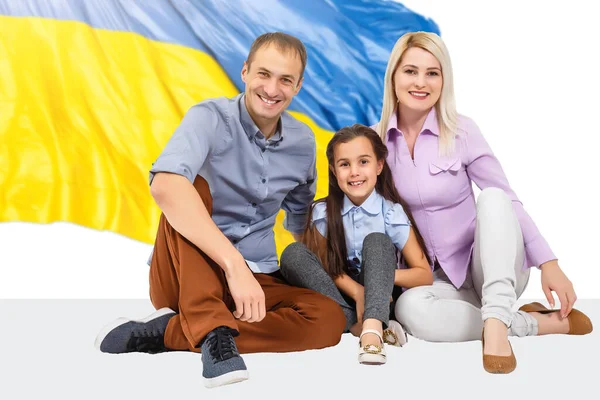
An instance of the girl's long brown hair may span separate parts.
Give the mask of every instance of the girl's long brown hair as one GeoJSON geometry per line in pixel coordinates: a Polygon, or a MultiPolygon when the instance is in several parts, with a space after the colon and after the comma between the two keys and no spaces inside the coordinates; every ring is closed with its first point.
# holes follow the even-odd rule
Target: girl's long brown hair
{"type": "Polygon", "coordinates": [[[347,251],[341,210],[343,204],[344,194],[338,185],[336,177],[333,172],[334,168],[334,152],[338,144],[348,142],[359,137],[364,137],[368,139],[372,146],[377,160],[384,160],[383,169],[376,182],[375,189],[384,199],[401,204],[411,223],[419,244],[424,251],[425,256],[429,260],[423,239],[418,230],[411,213],[395,187],[391,171],[385,160],[388,154],[388,149],[374,130],[364,125],[356,124],[350,127],[345,127],[336,132],[328,144],[326,151],[329,167],[329,189],[327,197],[316,201],[310,206],[302,241],[309,249],[319,256],[324,268],[333,279],[344,272],[348,273],[347,251]],[[312,223],[312,215],[315,204],[326,202],[327,230],[326,245],[318,243],[316,230],[312,223]]]}

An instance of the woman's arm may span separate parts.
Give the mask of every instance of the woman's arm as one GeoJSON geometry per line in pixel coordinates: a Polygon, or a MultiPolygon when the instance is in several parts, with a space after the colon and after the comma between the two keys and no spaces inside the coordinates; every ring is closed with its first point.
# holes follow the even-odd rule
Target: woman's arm
{"type": "Polygon", "coordinates": [[[556,257],[548,244],[539,231],[537,227],[510,186],[501,166],[476,124],[472,120],[466,119],[468,158],[466,169],[468,176],[482,190],[488,187],[496,187],[504,190],[511,200],[522,231],[525,249],[527,267],[535,266],[540,268],[542,272],[542,288],[549,303],[554,306],[552,291],[556,292],[561,304],[561,314],[565,316],[569,314],[576,300],[576,296],[572,284],[560,268],[556,257]]]}
{"type": "Polygon", "coordinates": [[[433,282],[433,273],[425,255],[418,242],[416,236],[412,227],[411,226],[408,239],[402,250],[402,254],[409,268],[407,269],[397,269],[395,272],[395,277],[394,281],[395,285],[407,288],[410,288],[418,286],[431,285],[433,282]]]}
{"type": "Polygon", "coordinates": [[[467,153],[467,160],[466,171],[470,179],[482,190],[491,187],[501,188],[511,200],[522,231],[525,247],[527,266],[540,266],[545,262],[557,259],[550,247],[539,231],[533,220],[525,210],[521,202],[511,187],[499,161],[494,154],[478,127],[472,120],[465,118],[467,153]]]}

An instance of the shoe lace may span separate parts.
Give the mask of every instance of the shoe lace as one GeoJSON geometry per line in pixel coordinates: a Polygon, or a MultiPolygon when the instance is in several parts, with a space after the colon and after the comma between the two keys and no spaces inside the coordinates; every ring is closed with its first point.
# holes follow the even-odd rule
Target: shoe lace
{"type": "Polygon", "coordinates": [[[212,335],[206,338],[210,354],[216,361],[223,361],[239,355],[233,335],[237,332],[227,327],[219,327],[214,330],[212,335]]]}
{"type": "Polygon", "coordinates": [[[162,333],[156,330],[151,331],[145,330],[136,331],[132,332],[127,347],[132,350],[139,352],[157,353],[165,350],[163,337],[162,333]]]}

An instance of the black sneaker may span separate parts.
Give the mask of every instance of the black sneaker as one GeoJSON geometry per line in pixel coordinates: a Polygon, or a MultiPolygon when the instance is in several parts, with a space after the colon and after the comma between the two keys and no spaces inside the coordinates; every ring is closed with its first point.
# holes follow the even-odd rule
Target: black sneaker
{"type": "Polygon", "coordinates": [[[142,352],[154,354],[167,351],[164,345],[164,335],[168,322],[176,313],[172,310],[168,308],[162,308],[142,320],[133,320],[124,318],[120,318],[105,327],[98,335],[95,342],[96,348],[103,352],[116,354],[132,352],[142,352]]]}
{"type": "Polygon", "coordinates": [[[228,327],[220,326],[209,333],[201,343],[204,383],[207,388],[211,388],[242,381],[248,379],[249,375],[244,362],[237,349],[234,337],[238,335],[238,332],[228,327]]]}

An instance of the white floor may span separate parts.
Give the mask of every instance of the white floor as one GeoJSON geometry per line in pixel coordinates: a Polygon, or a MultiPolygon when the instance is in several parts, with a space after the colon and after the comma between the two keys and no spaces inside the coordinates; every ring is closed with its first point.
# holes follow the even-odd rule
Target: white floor
{"type": "MultiPolygon", "coordinates": [[[[101,353],[93,347],[95,336],[102,326],[119,316],[141,317],[154,310],[148,300],[0,300],[0,312],[3,318],[0,334],[0,362],[1,370],[0,399],[24,399],[45,398],[68,399],[275,399],[337,398],[442,399],[539,399],[598,398],[597,370],[600,342],[598,331],[583,337],[561,335],[532,338],[511,339],[519,366],[513,374],[501,376],[486,374],[481,365],[481,342],[450,344],[427,343],[410,337],[407,345],[402,348],[388,347],[388,363],[382,367],[362,366],[356,362],[356,338],[346,334],[339,345],[328,349],[282,354],[269,353],[244,355],[250,374],[250,381],[210,390],[203,387],[201,378],[202,366],[200,355],[184,352],[165,353],[157,355],[138,354],[110,355],[101,353]]],[[[600,300],[580,300],[577,306],[595,321],[600,321],[600,300]]]]}

